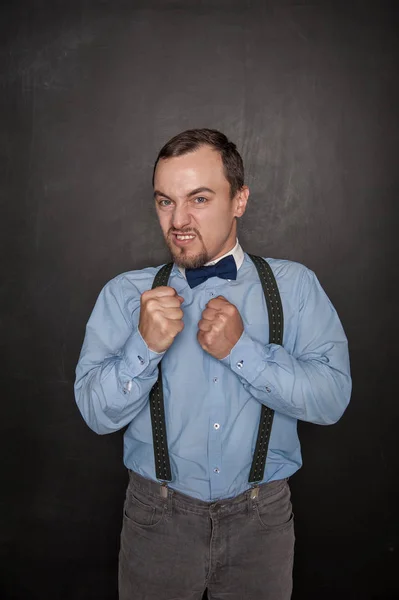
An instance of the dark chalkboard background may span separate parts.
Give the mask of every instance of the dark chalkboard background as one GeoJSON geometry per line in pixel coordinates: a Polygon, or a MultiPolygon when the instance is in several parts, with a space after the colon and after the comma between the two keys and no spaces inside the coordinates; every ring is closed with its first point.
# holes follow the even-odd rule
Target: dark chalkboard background
{"type": "Polygon", "coordinates": [[[220,128],[237,143],[244,159],[252,199],[241,226],[240,240],[247,251],[302,262],[315,271],[339,313],[349,339],[354,387],[351,405],[340,422],[331,428],[300,424],[305,466],[292,480],[297,539],[294,600],[381,599],[399,598],[398,567],[398,370],[397,363],[398,247],[396,222],[398,195],[398,15],[395,2],[179,1],[39,1],[2,3],[1,13],[1,296],[1,459],[1,597],[5,599],[116,600],[117,558],[126,475],[122,462],[122,435],[95,436],[82,421],[73,398],[74,371],[89,314],[101,287],[117,273],[166,261],[167,256],[151,204],[151,170],[158,148],[173,135],[188,127],[220,128]]]}

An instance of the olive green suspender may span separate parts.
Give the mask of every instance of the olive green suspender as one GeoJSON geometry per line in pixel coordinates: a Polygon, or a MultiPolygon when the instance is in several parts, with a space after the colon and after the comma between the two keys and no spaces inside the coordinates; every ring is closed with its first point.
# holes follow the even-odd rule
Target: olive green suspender
{"type": "MultiPolygon", "coordinates": [[[[159,372],[158,379],[151,390],[150,395],[150,406],[156,474],[157,479],[166,482],[172,480],[167,440],[163,394],[162,374],[161,361],[158,366],[159,372]]],[[[276,281],[270,266],[263,258],[253,255],[248,255],[254,263],[259,275],[267,305],[269,321],[269,343],[282,345],[283,337],[283,314],[281,300],[276,281]]],[[[259,427],[254,455],[248,481],[253,484],[263,481],[266,459],[274,414],[273,410],[262,404],[259,427]]],[[[173,263],[168,263],[159,270],[155,277],[152,288],[168,285],[173,263]]]]}

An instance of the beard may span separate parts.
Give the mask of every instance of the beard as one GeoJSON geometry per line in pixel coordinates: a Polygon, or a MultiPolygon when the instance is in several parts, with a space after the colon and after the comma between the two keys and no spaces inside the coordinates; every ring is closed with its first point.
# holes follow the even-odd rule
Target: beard
{"type": "Polygon", "coordinates": [[[197,229],[186,230],[179,232],[183,234],[195,233],[202,246],[201,250],[195,254],[189,254],[190,251],[186,247],[179,248],[174,245],[171,238],[171,229],[165,238],[166,243],[173,259],[177,266],[188,269],[189,268],[198,268],[203,266],[211,260],[203,242],[201,235],[197,229]]]}

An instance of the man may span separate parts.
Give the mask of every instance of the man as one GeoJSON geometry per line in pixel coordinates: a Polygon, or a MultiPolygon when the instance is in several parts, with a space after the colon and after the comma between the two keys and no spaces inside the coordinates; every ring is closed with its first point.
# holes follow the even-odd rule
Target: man
{"type": "Polygon", "coordinates": [[[218,131],[204,129],[185,131],[168,142],[160,152],[154,168],[154,194],[157,216],[174,263],[160,272],[160,267],[125,273],[110,281],[101,292],[89,321],[77,370],[76,401],[87,424],[100,435],[128,426],[124,436],[124,461],[130,476],[125,505],[119,562],[119,591],[121,600],[133,599],[182,600],[201,599],[206,588],[210,599],[255,599],[287,600],[291,597],[294,533],[288,478],[302,466],[297,429],[297,419],[326,425],[338,421],[349,401],[351,389],[347,341],[336,312],[313,272],[298,263],[274,259],[263,260],[244,253],[236,238],[237,220],[245,211],[250,190],[245,186],[242,160],[234,144],[218,131]]]}

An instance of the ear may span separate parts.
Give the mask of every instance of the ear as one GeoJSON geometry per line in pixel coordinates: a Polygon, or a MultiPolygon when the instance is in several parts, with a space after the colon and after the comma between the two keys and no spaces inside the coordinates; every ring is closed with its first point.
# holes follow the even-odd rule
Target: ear
{"type": "Polygon", "coordinates": [[[250,192],[248,186],[245,185],[238,191],[234,199],[235,206],[234,209],[234,217],[241,217],[245,212],[250,192]]]}

